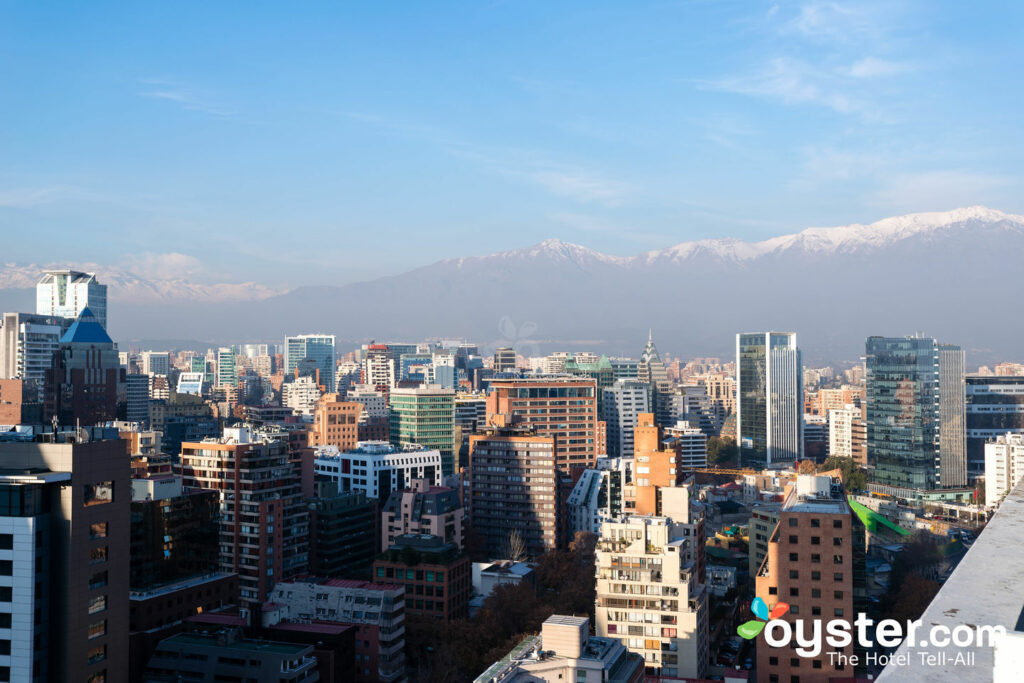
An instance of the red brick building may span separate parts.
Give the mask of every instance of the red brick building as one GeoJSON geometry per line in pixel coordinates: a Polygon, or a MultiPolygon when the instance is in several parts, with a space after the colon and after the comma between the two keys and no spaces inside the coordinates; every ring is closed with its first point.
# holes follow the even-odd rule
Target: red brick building
{"type": "Polygon", "coordinates": [[[397,538],[395,544],[379,556],[374,565],[374,580],[405,586],[406,612],[411,615],[435,618],[446,621],[468,617],[470,599],[472,591],[472,566],[468,556],[461,552],[454,543],[446,543],[442,537],[426,535],[405,535],[397,538]]]}

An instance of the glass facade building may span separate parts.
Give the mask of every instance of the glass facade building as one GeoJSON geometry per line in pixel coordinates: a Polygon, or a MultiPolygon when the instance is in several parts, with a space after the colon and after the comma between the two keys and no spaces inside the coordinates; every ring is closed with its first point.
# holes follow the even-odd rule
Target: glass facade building
{"type": "Polygon", "coordinates": [[[795,333],[758,332],[737,334],[737,440],[741,448],[766,464],[795,461],[803,458],[803,383],[802,360],[795,333]]]}
{"type": "Polygon", "coordinates": [[[983,474],[985,469],[984,444],[1006,433],[1024,433],[1024,377],[1008,376],[967,376],[965,380],[966,404],[966,454],[968,471],[973,474],[983,474]]]}
{"type": "Polygon", "coordinates": [[[319,370],[319,383],[325,387],[326,392],[333,392],[335,388],[335,335],[309,334],[285,337],[285,353],[284,362],[286,375],[293,375],[300,361],[308,358],[314,362],[319,370]]]}
{"type": "Polygon", "coordinates": [[[874,468],[873,482],[883,485],[920,490],[966,485],[966,462],[963,351],[955,346],[937,344],[934,339],[917,337],[869,337],[866,343],[866,419],[868,459],[874,468]]]}
{"type": "Polygon", "coordinates": [[[395,389],[390,392],[390,438],[393,445],[401,447],[416,444],[440,452],[443,475],[454,474],[454,414],[455,394],[454,390],[432,385],[426,385],[421,387],[395,389]]]}

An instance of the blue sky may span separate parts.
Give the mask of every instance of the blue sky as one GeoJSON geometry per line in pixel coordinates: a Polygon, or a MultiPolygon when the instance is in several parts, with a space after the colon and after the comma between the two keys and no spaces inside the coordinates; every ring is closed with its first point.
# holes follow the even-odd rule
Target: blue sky
{"type": "Polygon", "coordinates": [[[870,221],[900,213],[976,204],[1022,213],[1022,4],[945,2],[588,2],[224,3],[0,3],[0,227],[5,262],[75,261],[124,266],[143,262],[152,276],[181,272],[200,281],[256,280],[275,286],[348,282],[403,270],[435,260],[521,247],[552,236],[623,256],[692,239],[731,236],[755,240],[808,227],[870,221]]]}

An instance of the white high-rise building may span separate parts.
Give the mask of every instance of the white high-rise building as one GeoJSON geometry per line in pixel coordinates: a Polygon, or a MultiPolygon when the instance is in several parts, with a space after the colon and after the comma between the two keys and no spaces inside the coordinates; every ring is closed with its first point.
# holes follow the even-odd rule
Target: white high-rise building
{"type": "Polygon", "coordinates": [[[141,372],[144,374],[157,375],[169,375],[171,366],[169,352],[143,351],[140,355],[141,372]]]}
{"type": "Polygon", "coordinates": [[[322,395],[319,386],[312,377],[303,376],[282,385],[282,404],[292,409],[296,412],[308,415],[312,415],[318,401],[322,395]]]}
{"type": "Polygon", "coordinates": [[[985,488],[986,498],[985,505],[991,507],[997,505],[1008,492],[1013,489],[1024,475],[1024,434],[1009,433],[998,436],[994,442],[986,443],[984,447],[985,455],[985,488]]]}
{"type": "Polygon", "coordinates": [[[769,465],[803,459],[803,379],[801,355],[795,333],[761,332],[737,334],[737,433],[739,446],[769,465]]]}
{"type": "Polygon", "coordinates": [[[703,513],[690,500],[691,490],[688,486],[660,488],[663,516],[633,515],[604,523],[597,548],[596,635],[619,639],[627,648],[643,657],[647,671],[655,676],[690,678],[704,678],[707,670],[709,611],[704,563],[705,541],[703,513]]]}
{"type": "Polygon", "coordinates": [[[704,431],[689,421],[681,420],[674,426],[665,428],[663,444],[676,449],[677,453],[677,465],[679,469],[687,470],[707,467],[707,436],[704,431]]]}
{"type": "Polygon", "coordinates": [[[845,408],[828,410],[829,430],[829,448],[828,452],[830,456],[849,458],[854,459],[854,423],[861,420],[861,409],[852,404],[848,404],[845,408]]]}
{"type": "Polygon", "coordinates": [[[627,379],[618,381],[602,390],[602,419],[606,422],[607,434],[607,448],[609,457],[632,457],[634,453],[634,431],[640,413],[651,412],[650,399],[651,386],[645,382],[627,379]]]}
{"type": "Polygon", "coordinates": [[[37,314],[58,316],[75,319],[87,306],[100,324],[107,328],[107,286],[99,283],[94,273],[86,273],[73,270],[49,270],[44,272],[36,287],[37,299],[36,310],[37,314]]]}
{"type": "Polygon", "coordinates": [[[72,321],[58,316],[18,313],[4,313],[0,325],[0,379],[22,379],[26,385],[26,396],[31,396],[35,393],[39,402],[43,400],[45,372],[52,365],[54,354],[59,348],[60,339],[72,321]]]}

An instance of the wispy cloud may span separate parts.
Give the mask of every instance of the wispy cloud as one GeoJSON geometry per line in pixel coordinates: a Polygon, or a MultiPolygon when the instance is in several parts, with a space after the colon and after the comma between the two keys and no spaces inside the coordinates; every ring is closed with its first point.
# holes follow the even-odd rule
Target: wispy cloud
{"type": "Polygon", "coordinates": [[[193,89],[180,84],[162,79],[140,79],[140,83],[145,87],[137,93],[140,97],[167,101],[173,103],[186,110],[221,117],[227,117],[231,112],[223,105],[214,101],[205,95],[201,95],[193,89]]]}
{"type": "Polygon", "coordinates": [[[75,193],[74,189],[58,186],[50,187],[27,187],[0,189],[0,207],[9,208],[26,208],[53,203],[62,200],[75,193]]]}
{"type": "Polygon", "coordinates": [[[992,206],[1003,206],[1016,199],[1018,189],[1023,178],[964,169],[946,169],[941,170],[913,171],[895,174],[888,177],[871,198],[876,205],[891,211],[913,211],[925,207],[951,207],[981,204],[992,206]]]}
{"type": "Polygon", "coordinates": [[[537,150],[482,145],[467,141],[452,132],[440,127],[399,120],[370,113],[351,111],[340,111],[341,115],[349,119],[402,135],[439,148],[449,155],[464,159],[506,176],[521,179],[544,190],[550,194],[583,203],[598,203],[610,206],[619,205],[635,194],[635,187],[631,184],[577,164],[571,164],[553,160],[545,153],[537,150]]]}

